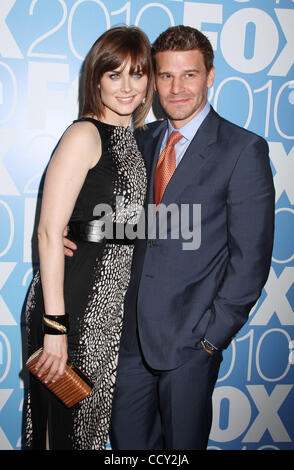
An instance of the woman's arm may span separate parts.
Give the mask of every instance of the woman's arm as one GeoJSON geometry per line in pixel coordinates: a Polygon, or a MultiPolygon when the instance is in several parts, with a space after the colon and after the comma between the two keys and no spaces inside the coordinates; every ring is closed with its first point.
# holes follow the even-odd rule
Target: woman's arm
{"type": "MultiPolygon", "coordinates": [[[[63,136],[51,160],[47,170],[44,187],[40,220],[38,231],[38,238],[40,261],[40,268],[45,310],[46,315],[65,315],[65,310],[63,290],[64,276],[64,262],[63,233],[72,213],[76,200],[84,182],[88,171],[97,163],[101,154],[101,142],[96,128],[90,122],[78,122],[69,127],[63,136]]],[[[44,370],[50,369],[46,381],[55,381],[63,374],[67,358],[67,335],[46,335],[44,337],[44,350],[37,365],[40,376],[44,370]]]]}

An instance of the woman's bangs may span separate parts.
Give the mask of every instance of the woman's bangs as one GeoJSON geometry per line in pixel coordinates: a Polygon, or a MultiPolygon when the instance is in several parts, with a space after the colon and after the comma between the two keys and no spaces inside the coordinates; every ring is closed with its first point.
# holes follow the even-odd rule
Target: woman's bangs
{"type": "Polygon", "coordinates": [[[148,62],[146,58],[146,51],[143,51],[138,48],[135,51],[134,48],[127,48],[124,50],[118,51],[118,55],[120,63],[118,67],[122,65],[125,66],[130,58],[131,63],[130,70],[130,74],[141,73],[149,75],[150,71],[148,62]]]}

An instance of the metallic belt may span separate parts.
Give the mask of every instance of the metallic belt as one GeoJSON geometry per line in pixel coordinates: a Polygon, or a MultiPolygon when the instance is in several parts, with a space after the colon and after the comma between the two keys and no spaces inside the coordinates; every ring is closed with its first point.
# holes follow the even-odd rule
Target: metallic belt
{"type": "Polygon", "coordinates": [[[94,220],[86,222],[69,222],[69,236],[76,240],[92,242],[96,243],[100,243],[107,242],[105,243],[128,245],[133,245],[136,239],[130,239],[125,236],[126,232],[126,228],[129,226],[131,230],[134,230],[135,225],[121,224],[113,224],[112,229],[112,237],[106,237],[104,229],[105,225],[105,221],[97,220],[94,220]]]}

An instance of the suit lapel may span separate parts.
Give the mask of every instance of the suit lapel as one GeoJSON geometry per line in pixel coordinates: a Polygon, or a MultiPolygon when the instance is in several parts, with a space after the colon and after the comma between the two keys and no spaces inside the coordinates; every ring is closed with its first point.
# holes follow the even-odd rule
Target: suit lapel
{"type": "Polygon", "coordinates": [[[150,156],[151,156],[147,170],[147,176],[149,184],[148,185],[148,192],[146,200],[148,204],[153,204],[154,200],[153,198],[154,178],[154,174],[159,155],[163,138],[165,133],[167,129],[167,122],[166,120],[161,123],[153,133],[150,140],[152,145],[151,154],[149,149],[148,152],[150,156]]]}

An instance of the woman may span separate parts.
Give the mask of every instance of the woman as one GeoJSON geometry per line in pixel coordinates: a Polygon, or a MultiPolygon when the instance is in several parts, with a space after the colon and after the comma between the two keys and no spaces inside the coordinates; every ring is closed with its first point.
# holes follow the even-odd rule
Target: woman
{"type": "Polygon", "coordinates": [[[93,45],[85,61],[82,118],[74,122],[64,133],[50,162],[46,175],[38,233],[40,260],[40,270],[35,276],[29,294],[26,308],[29,339],[29,354],[43,345],[43,352],[37,364],[38,373],[48,370],[47,382],[58,380],[62,376],[68,356],[95,384],[90,395],[72,408],[68,409],[31,374],[27,413],[27,444],[30,449],[105,449],[107,439],[122,322],[124,297],[128,286],[133,248],[132,242],[122,235],[121,228],[132,227],[138,220],[137,208],[143,205],[146,187],[145,167],[132,133],[128,126],[132,117],[134,127],[142,127],[152,101],[153,77],[149,40],[138,28],[119,27],[108,30],[93,45]],[[72,238],[79,247],[73,258],[64,259],[63,244],[63,231],[68,224],[72,238]],[[53,319],[57,324],[66,326],[66,334],[54,335],[47,325],[53,319]],[[100,207],[108,209],[107,230],[101,224],[104,214],[100,207]],[[109,236],[109,223],[115,231],[113,237],[109,236]],[[115,237],[119,227],[120,236],[115,237]]]}

